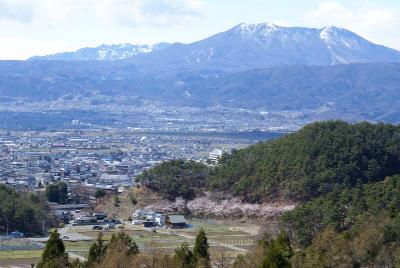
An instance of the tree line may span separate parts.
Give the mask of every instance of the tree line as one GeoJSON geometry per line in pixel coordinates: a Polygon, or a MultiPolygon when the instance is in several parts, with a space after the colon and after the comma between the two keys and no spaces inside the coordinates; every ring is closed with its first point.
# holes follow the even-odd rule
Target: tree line
{"type": "Polygon", "coordinates": [[[42,231],[43,222],[45,218],[46,205],[44,196],[36,193],[19,193],[14,189],[5,185],[0,185],[0,233],[9,233],[13,231],[18,231],[22,232],[26,235],[40,234],[42,231]]]}
{"type": "Polygon", "coordinates": [[[62,240],[57,230],[52,232],[43,252],[41,260],[38,264],[36,268],[92,268],[96,267],[105,268],[113,267],[120,268],[148,267],[177,268],[211,268],[211,262],[207,237],[204,230],[200,229],[196,238],[194,247],[191,250],[188,244],[184,242],[181,246],[176,249],[174,254],[170,254],[160,253],[152,255],[141,251],[133,239],[122,231],[118,233],[114,233],[107,245],[103,239],[101,231],[97,239],[92,245],[89,250],[87,260],[83,262],[77,259],[72,261],[69,258],[62,240]]]}

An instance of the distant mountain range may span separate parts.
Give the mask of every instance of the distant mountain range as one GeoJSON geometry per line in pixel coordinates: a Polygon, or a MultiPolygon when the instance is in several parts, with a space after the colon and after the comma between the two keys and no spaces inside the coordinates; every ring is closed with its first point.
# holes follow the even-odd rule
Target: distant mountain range
{"type": "Polygon", "coordinates": [[[100,46],[92,48],[91,47],[83,48],[73,52],[65,52],[44,56],[36,56],[29,59],[30,60],[50,60],[71,61],[94,60],[118,60],[125,59],[141,54],[159,50],[164,49],[170,45],[167,43],[158,43],[153,45],[140,45],[126,44],[108,45],[104,44],[100,46]]]}
{"type": "Polygon", "coordinates": [[[126,59],[138,65],[164,69],[181,68],[208,69],[234,71],[284,65],[329,65],[355,63],[386,62],[400,62],[400,52],[371,42],[348,30],[332,26],[320,29],[297,27],[283,27],[268,23],[256,24],[246,24],[242,23],[226,31],[196,42],[188,44],[176,43],[170,45],[163,43],[152,46],[121,45],[111,46],[101,46],[97,48],[87,48],[72,52],[32,58],[32,59],[77,60],[105,60],[126,59]]]}
{"type": "Polygon", "coordinates": [[[100,62],[95,65],[89,62],[27,61],[2,61],[0,65],[0,101],[22,100],[31,102],[64,98],[86,98],[95,101],[101,96],[117,97],[122,95],[126,103],[140,106],[146,103],[157,103],[161,105],[181,107],[222,107],[239,108],[266,111],[296,111],[322,108],[328,110],[320,119],[372,120],[400,123],[400,63],[378,63],[323,66],[307,66],[303,65],[272,67],[233,73],[207,70],[201,71],[188,70],[159,72],[133,65],[123,65],[118,62],[100,62]]]}
{"type": "Polygon", "coordinates": [[[76,52],[63,53],[41,57],[35,57],[28,61],[0,61],[0,102],[18,101],[28,101],[84,99],[96,105],[103,95],[115,102],[121,96],[125,105],[145,105],[149,103],[180,107],[224,107],[249,109],[263,111],[299,111],[321,109],[319,119],[371,120],[393,122],[400,122],[400,51],[374,44],[347,30],[335,27],[316,28],[284,27],[268,24],[240,24],[229,30],[190,44],[159,44],[151,46],[120,45],[81,49],[76,52]],[[96,64],[88,60],[100,60],[96,64]]]}

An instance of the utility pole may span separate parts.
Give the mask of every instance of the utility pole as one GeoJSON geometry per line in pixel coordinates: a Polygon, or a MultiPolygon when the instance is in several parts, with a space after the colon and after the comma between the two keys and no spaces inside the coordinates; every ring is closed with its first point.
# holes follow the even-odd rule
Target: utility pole
{"type": "Polygon", "coordinates": [[[45,233],[45,210],[42,210],[42,216],[43,214],[42,221],[42,232],[44,236],[45,233]]]}

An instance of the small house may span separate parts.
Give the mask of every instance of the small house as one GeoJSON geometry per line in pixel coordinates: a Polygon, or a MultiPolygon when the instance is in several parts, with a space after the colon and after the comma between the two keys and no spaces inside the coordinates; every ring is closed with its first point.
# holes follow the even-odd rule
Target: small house
{"type": "Polygon", "coordinates": [[[156,212],[152,211],[153,210],[143,209],[137,209],[133,214],[133,218],[136,219],[140,219],[144,220],[149,219],[151,220],[156,212]]]}
{"type": "Polygon", "coordinates": [[[143,221],[143,226],[147,228],[150,227],[154,227],[158,225],[157,222],[153,221],[143,221]]]}
{"type": "Polygon", "coordinates": [[[77,224],[90,224],[97,223],[97,218],[92,216],[82,216],[84,217],[77,218],[74,223],[77,224]]]}
{"type": "Polygon", "coordinates": [[[94,211],[93,216],[97,218],[97,220],[103,220],[107,218],[108,216],[106,213],[102,212],[95,212],[94,211]]]}
{"type": "Polygon", "coordinates": [[[153,220],[158,223],[156,224],[159,226],[163,226],[165,223],[166,219],[166,215],[165,215],[161,213],[155,213],[153,216],[153,220]]]}
{"type": "Polygon", "coordinates": [[[174,229],[185,228],[186,226],[186,220],[184,216],[182,215],[168,215],[166,218],[166,222],[165,220],[166,226],[167,226],[174,229]]]}

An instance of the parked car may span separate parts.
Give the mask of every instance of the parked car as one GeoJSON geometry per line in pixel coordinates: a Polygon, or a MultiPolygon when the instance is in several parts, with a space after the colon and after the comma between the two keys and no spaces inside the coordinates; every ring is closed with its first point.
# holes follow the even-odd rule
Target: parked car
{"type": "Polygon", "coordinates": [[[75,219],[74,223],[75,222],[77,224],[96,224],[97,222],[97,218],[92,216],[82,216],[82,217],[75,219]]]}
{"type": "Polygon", "coordinates": [[[105,228],[105,229],[110,230],[111,229],[115,229],[116,225],[113,223],[108,223],[105,228]]]}
{"type": "Polygon", "coordinates": [[[105,218],[104,221],[104,223],[111,223],[118,224],[122,224],[122,221],[117,219],[109,218],[105,218]]]}
{"type": "Polygon", "coordinates": [[[62,240],[68,240],[71,238],[69,236],[65,235],[63,235],[62,238],[62,240]]]}
{"type": "Polygon", "coordinates": [[[104,219],[104,223],[109,223],[114,221],[114,219],[110,218],[109,219],[108,217],[104,219]]]}
{"type": "Polygon", "coordinates": [[[134,225],[139,225],[143,224],[143,220],[133,220],[132,223],[134,225]]]}
{"type": "Polygon", "coordinates": [[[15,231],[10,233],[10,237],[17,238],[24,238],[24,234],[23,233],[18,231],[15,231]]]}
{"type": "Polygon", "coordinates": [[[108,216],[106,213],[102,212],[97,212],[93,213],[93,216],[97,218],[97,220],[103,220],[107,218],[108,216]]]}
{"type": "Polygon", "coordinates": [[[103,229],[102,226],[98,225],[96,225],[92,227],[92,230],[102,230],[103,229]]]}

